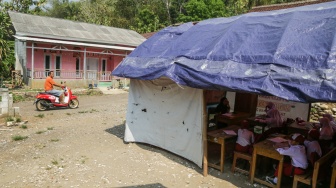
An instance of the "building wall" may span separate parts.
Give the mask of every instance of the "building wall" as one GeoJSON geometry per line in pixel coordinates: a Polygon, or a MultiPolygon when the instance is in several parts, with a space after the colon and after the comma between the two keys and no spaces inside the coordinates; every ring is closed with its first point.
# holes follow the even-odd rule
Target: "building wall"
{"type": "MultiPolygon", "coordinates": [[[[83,80],[65,79],[57,79],[57,78],[53,80],[57,83],[66,82],[66,85],[71,88],[73,89],[78,88],[88,88],[88,86],[91,82],[91,80],[83,80]]],[[[44,89],[44,85],[45,79],[33,79],[35,80],[29,79],[29,83],[28,85],[33,89],[44,89]]],[[[54,88],[60,90],[60,88],[56,87],[54,88]]]]}
{"type": "MultiPolygon", "coordinates": [[[[60,50],[40,49],[38,48],[51,48],[56,45],[44,44],[38,44],[38,43],[34,46],[37,47],[34,51],[34,70],[45,70],[45,59],[46,55],[50,55],[50,65],[51,65],[50,69],[54,70],[56,67],[56,57],[59,56],[61,57],[61,69],[64,70],[74,71],[76,68],[76,57],[73,57],[73,52],[71,51],[60,50]]],[[[32,68],[32,50],[31,48],[27,48],[27,68],[32,68]]],[[[72,47],[68,46],[63,46],[68,49],[72,49],[72,47]]],[[[29,44],[27,46],[31,47],[31,43],[27,43],[29,44]]]]}
{"type": "MultiPolygon", "coordinates": [[[[39,48],[51,48],[56,45],[50,44],[44,44],[36,43],[35,46],[37,47],[34,51],[34,70],[45,70],[45,66],[44,64],[46,55],[50,55],[51,59],[51,65],[50,69],[55,70],[56,62],[56,56],[61,56],[61,70],[74,71],[76,70],[76,58],[80,58],[80,70],[84,70],[84,52],[77,52],[62,50],[38,49],[39,48]]],[[[110,50],[104,53],[112,53],[110,54],[98,54],[104,51],[104,49],[96,48],[86,48],[87,53],[86,55],[86,59],[93,58],[98,59],[98,71],[102,71],[102,61],[105,59],[107,63],[106,71],[113,71],[116,66],[120,63],[125,56],[120,56],[126,53],[115,50],[110,50]],[[122,54],[120,55],[112,55],[114,54],[122,54]]],[[[27,57],[27,68],[32,69],[32,49],[28,47],[26,51],[27,57]]],[[[63,46],[71,51],[75,47],[70,46],[63,46]]],[[[84,51],[84,47],[76,48],[78,50],[84,51]]],[[[31,42],[26,46],[31,47],[31,42]]]]}
{"type": "Polygon", "coordinates": [[[110,65],[112,66],[111,69],[114,70],[125,57],[123,56],[114,56],[114,60],[112,64],[110,65]]]}
{"type": "Polygon", "coordinates": [[[23,77],[24,83],[26,83],[27,85],[28,82],[26,68],[27,70],[27,63],[26,48],[26,42],[18,41],[20,40],[15,40],[15,58],[16,56],[15,70],[20,70],[23,77]]]}

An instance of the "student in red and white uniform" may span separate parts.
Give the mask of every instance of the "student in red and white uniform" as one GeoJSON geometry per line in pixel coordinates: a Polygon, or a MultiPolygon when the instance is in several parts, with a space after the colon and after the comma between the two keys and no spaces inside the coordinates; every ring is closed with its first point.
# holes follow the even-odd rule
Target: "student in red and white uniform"
{"type": "Polygon", "coordinates": [[[334,133],[334,132],[331,126],[330,127],[330,123],[329,119],[324,117],[319,120],[320,124],[320,132],[319,143],[321,147],[322,151],[324,154],[329,152],[333,146],[333,142],[332,141],[334,133]]]}
{"type": "Polygon", "coordinates": [[[319,139],[322,140],[332,140],[334,133],[334,132],[331,126],[330,125],[330,120],[328,118],[324,117],[319,120],[320,124],[320,135],[319,139]]]}
{"type": "Polygon", "coordinates": [[[328,118],[330,122],[329,123],[332,128],[334,132],[335,135],[336,131],[336,121],[335,123],[334,118],[331,114],[327,113],[322,115],[324,116],[322,117],[328,118]]]}
{"type": "Polygon", "coordinates": [[[312,129],[308,132],[308,136],[307,138],[304,142],[304,144],[306,148],[307,156],[307,158],[310,162],[310,164],[313,168],[314,163],[322,156],[322,150],[318,141],[320,134],[318,130],[316,129],[312,129]]]}
{"type": "Polygon", "coordinates": [[[304,145],[305,137],[299,133],[295,133],[291,135],[291,139],[296,141],[297,142],[299,143],[297,144],[304,145]]]}
{"type": "Polygon", "coordinates": [[[253,148],[254,138],[254,134],[252,131],[248,130],[249,126],[249,123],[245,120],[244,119],[241,123],[241,127],[242,128],[238,129],[238,136],[235,147],[235,151],[243,152],[244,153],[248,153],[252,154],[253,148]]]}
{"type": "Polygon", "coordinates": [[[280,113],[277,109],[273,108],[274,109],[271,109],[267,111],[267,115],[266,119],[256,119],[256,121],[263,122],[263,123],[267,123],[268,128],[281,127],[282,127],[283,123],[283,120],[280,113]]]}
{"type": "MultiPolygon", "coordinates": [[[[290,140],[288,141],[289,145],[288,147],[282,147],[284,146],[279,147],[275,145],[276,150],[282,155],[285,155],[290,157],[291,159],[291,163],[286,163],[286,161],[283,165],[283,175],[291,177],[296,174],[304,174],[308,166],[308,164],[306,152],[306,148],[302,145],[299,144],[298,141],[294,140],[290,140]]],[[[274,174],[274,178],[266,176],[266,181],[272,184],[276,184],[278,179],[277,180],[278,172],[278,166],[274,174]]]]}

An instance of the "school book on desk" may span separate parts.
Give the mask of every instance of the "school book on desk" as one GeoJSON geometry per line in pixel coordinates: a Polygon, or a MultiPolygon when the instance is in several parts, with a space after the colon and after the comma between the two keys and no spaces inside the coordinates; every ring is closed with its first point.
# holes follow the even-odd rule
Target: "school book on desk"
{"type": "Polygon", "coordinates": [[[232,130],[223,130],[224,133],[230,135],[237,135],[237,133],[232,130]]]}

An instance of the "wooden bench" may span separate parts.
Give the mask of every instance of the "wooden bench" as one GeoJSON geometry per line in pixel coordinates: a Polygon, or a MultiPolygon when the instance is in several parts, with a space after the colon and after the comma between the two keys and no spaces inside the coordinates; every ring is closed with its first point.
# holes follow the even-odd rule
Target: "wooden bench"
{"type": "Polygon", "coordinates": [[[330,188],[335,188],[336,180],[336,160],[335,160],[332,165],[332,175],[331,179],[330,188]]]}
{"type": "MultiPolygon", "coordinates": [[[[302,175],[295,175],[294,178],[293,184],[293,188],[297,188],[298,181],[299,182],[301,182],[305,184],[309,185],[313,188],[316,188],[319,175],[320,167],[329,162],[331,163],[335,160],[336,152],[336,148],[333,148],[333,149],[323,156],[318,160],[315,162],[313,171],[302,175]]],[[[330,169],[330,164],[329,167],[330,169]]]]}
{"type": "Polygon", "coordinates": [[[235,171],[238,171],[242,173],[248,174],[250,176],[251,169],[252,165],[251,166],[252,159],[252,155],[246,153],[242,153],[240,152],[234,151],[234,157],[232,166],[231,170],[234,174],[235,171]],[[249,163],[250,168],[248,172],[247,170],[237,167],[236,164],[238,158],[240,158],[248,161],[249,163]]]}

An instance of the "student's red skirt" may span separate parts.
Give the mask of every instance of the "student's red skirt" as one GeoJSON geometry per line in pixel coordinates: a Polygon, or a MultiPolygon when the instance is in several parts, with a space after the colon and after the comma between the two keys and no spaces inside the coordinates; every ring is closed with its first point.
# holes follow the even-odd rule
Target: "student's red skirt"
{"type": "Polygon", "coordinates": [[[253,148],[251,145],[243,146],[239,145],[241,144],[236,143],[235,146],[235,151],[238,151],[239,152],[252,154],[253,150],[253,148]]]}
{"type": "MultiPolygon", "coordinates": [[[[304,169],[297,167],[292,166],[292,164],[290,163],[284,163],[283,166],[283,174],[286,176],[291,176],[296,175],[294,174],[300,175],[305,173],[305,169],[304,169]]],[[[278,165],[274,174],[274,176],[278,177],[278,167],[279,167],[278,165]]]]}

